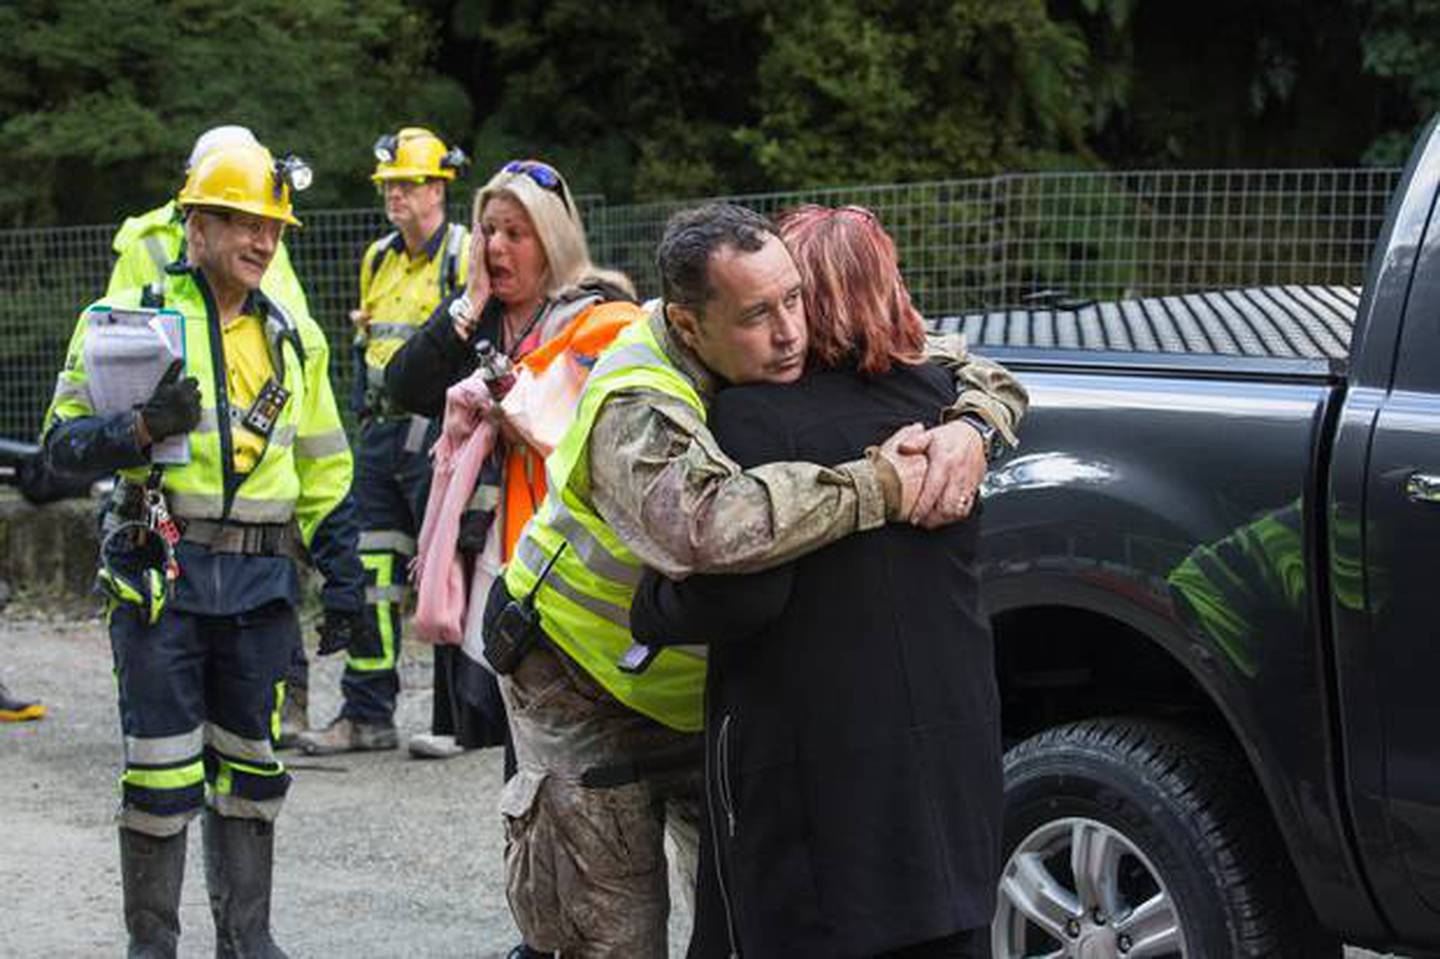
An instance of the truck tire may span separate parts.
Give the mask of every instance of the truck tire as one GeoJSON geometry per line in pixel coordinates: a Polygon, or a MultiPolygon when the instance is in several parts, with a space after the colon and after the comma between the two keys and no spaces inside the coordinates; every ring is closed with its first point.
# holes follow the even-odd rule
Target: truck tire
{"type": "Polygon", "coordinates": [[[1135,719],[1096,719],[1049,729],[1012,748],[1005,757],[1004,867],[992,935],[994,959],[1029,957],[1227,959],[1231,957],[1340,957],[1341,945],[1321,930],[1301,890],[1260,790],[1244,761],[1213,738],[1160,723],[1135,719]]]}

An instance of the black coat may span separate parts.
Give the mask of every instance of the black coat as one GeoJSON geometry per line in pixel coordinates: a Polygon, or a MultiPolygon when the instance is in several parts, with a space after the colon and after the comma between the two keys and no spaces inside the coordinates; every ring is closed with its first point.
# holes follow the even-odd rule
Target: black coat
{"type": "MultiPolygon", "coordinates": [[[[678,585],[649,574],[632,606],[632,628],[641,642],[710,642],[706,713],[709,849],[704,849],[692,958],[728,955],[727,915],[744,958],[867,956],[989,924],[998,880],[1001,800],[999,713],[990,630],[978,604],[975,558],[978,518],[933,533],[898,523],[847,538],[777,570],[749,576],[694,577],[678,585]]],[[[790,459],[833,465],[854,459],[908,422],[933,424],[956,395],[949,375],[934,367],[902,367],[874,379],[851,372],[818,373],[793,386],[753,386],[722,390],[708,420],[720,443],[743,467],[790,459]]]]}
{"type": "MultiPolygon", "coordinates": [[[[487,299],[472,335],[464,341],[456,334],[449,307],[464,291],[458,291],[442,301],[427,321],[394,355],[386,365],[385,382],[387,394],[412,414],[435,418],[443,415],[447,389],[470,375],[479,367],[475,346],[483,339],[489,339],[498,350],[502,344],[501,328],[504,306],[494,297],[487,299]]],[[[592,279],[562,292],[561,296],[570,298],[597,297],[602,301],[631,300],[628,293],[602,280],[592,279]]]]}
{"type": "Polygon", "coordinates": [[[479,321],[469,340],[462,340],[455,331],[449,307],[464,291],[457,291],[443,301],[426,322],[391,358],[385,369],[386,392],[411,414],[434,418],[443,416],[447,388],[470,376],[479,366],[474,346],[482,339],[489,339],[499,347],[502,305],[492,297],[484,306],[479,321]]]}

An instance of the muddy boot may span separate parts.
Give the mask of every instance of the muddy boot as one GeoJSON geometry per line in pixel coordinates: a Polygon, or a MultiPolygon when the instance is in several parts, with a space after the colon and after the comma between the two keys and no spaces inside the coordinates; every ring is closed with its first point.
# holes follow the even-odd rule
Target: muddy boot
{"type": "Polygon", "coordinates": [[[215,926],[217,959],[285,959],[286,955],[274,942],[270,929],[270,913],[273,861],[273,824],[259,820],[224,817],[207,808],[204,813],[203,828],[206,879],[215,926]]]}
{"type": "Polygon", "coordinates": [[[295,747],[299,736],[309,731],[308,720],[308,688],[298,686],[287,689],[281,709],[280,724],[280,734],[276,743],[277,749],[289,749],[295,747]]]}
{"type": "Polygon", "coordinates": [[[175,959],[180,932],[178,909],[184,873],[186,833],[183,829],[176,835],[160,838],[122,827],[119,831],[119,840],[125,923],[129,938],[127,957],[131,959],[175,959]]]}
{"type": "Polygon", "coordinates": [[[341,716],[323,730],[307,732],[297,736],[297,746],[307,755],[326,755],[357,751],[392,750],[398,748],[398,733],[393,723],[380,724],[364,722],[341,716]]]}

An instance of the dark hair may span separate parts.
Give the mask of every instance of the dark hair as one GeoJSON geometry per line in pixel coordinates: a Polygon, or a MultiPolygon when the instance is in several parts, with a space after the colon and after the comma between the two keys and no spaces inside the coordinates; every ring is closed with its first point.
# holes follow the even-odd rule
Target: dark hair
{"type": "Polygon", "coordinates": [[[760,250],[769,236],[780,237],[777,228],[768,218],[748,208],[725,202],[711,202],[701,206],[677,212],[668,221],[657,251],[657,267],[661,279],[662,295],[666,301],[698,309],[712,296],[708,275],[708,260],[715,251],[728,246],[749,254],[760,250]]]}

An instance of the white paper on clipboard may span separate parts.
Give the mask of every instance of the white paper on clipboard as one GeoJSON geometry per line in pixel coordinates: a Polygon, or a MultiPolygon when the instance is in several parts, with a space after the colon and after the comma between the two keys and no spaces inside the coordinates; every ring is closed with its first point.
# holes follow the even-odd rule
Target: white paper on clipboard
{"type": "MultiPolygon", "coordinates": [[[[88,378],[89,393],[97,413],[112,413],[131,409],[146,402],[174,360],[184,360],[184,317],[176,310],[98,306],[86,312],[87,328],[83,359],[88,378]]],[[[151,449],[151,461],[157,464],[176,465],[189,462],[188,435],[182,434],[155,442],[151,449]]]]}

